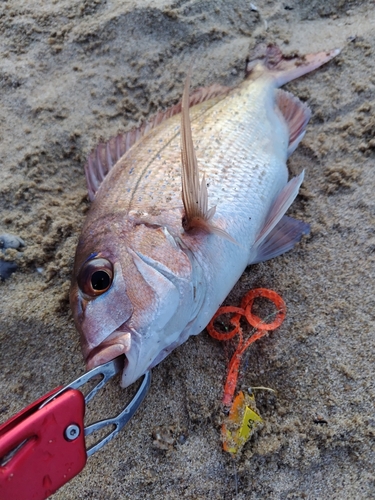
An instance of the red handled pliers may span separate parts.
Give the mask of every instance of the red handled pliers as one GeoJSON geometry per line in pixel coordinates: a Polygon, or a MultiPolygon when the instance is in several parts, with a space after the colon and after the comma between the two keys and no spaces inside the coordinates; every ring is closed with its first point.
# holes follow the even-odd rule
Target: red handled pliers
{"type": "Polygon", "coordinates": [[[129,404],[115,417],[99,421],[84,428],[85,406],[107,382],[123,368],[124,358],[121,356],[86,373],[64,388],[58,387],[34,402],[0,426],[0,500],[43,500],[47,498],[81,471],[85,465],[88,458],[113,438],[133,416],[147,394],[151,381],[151,371],[146,373],[135,395],[129,404]],[[111,432],[87,450],[84,437],[108,426],[116,426],[111,432]],[[103,377],[85,397],[78,389],[98,375],[103,377]]]}

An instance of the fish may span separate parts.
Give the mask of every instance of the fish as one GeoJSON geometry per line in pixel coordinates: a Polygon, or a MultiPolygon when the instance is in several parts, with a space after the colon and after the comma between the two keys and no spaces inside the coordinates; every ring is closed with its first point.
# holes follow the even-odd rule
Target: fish
{"type": "Polygon", "coordinates": [[[190,72],[187,77],[181,102],[158,114],[140,127],[102,143],[89,155],[85,170],[89,196],[92,202],[77,246],[70,293],[70,303],[76,328],[80,334],[82,350],[88,370],[121,355],[125,357],[120,386],[129,386],[189,338],[202,332],[247,266],[276,257],[292,249],[309,230],[309,225],[284,215],[297,195],[305,172],[288,181],[287,159],[303,138],[311,113],[307,105],[279,87],[325,64],[339,53],[338,49],[302,56],[284,57],[277,45],[258,48],[247,66],[247,76],[237,87],[229,88],[217,84],[198,89],[189,96],[190,72]]]}

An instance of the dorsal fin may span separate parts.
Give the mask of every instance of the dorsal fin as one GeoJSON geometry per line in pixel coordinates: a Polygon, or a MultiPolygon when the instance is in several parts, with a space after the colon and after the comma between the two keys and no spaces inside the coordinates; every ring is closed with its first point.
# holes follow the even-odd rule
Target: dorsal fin
{"type": "Polygon", "coordinates": [[[305,132],[306,126],[311,116],[311,112],[308,106],[290,93],[286,91],[279,89],[276,95],[276,103],[284,118],[287,123],[289,130],[289,134],[288,157],[292,154],[304,136],[305,132]]]}
{"type": "Polygon", "coordinates": [[[216,210],[216,206],[208,209],[208,193],[204,174],[200,183],[199,180],[199,170],[193,142],[189,109],[189,101],[190,73],[186,79],[182,101],[181,118],[181,150],[182,172],[182,199],[185,212],[182,223],[184,230],[188,231],[195,228],[201,229],[209,233],[213,233],[225,238],[234,243],[237,243],[230,235],[223,230],[217,227],[211,222],[216,210]]]}
{"type": "MultiPolygon", "coordinates": [[[[90,153],[85,168],[85,172],[89,198],[92,201],[103,180],[110,170],[124,154],[148,132],[169,118],[177,114],[181,113],[181,101],[167,110],[158,112],[154,117],[140,126],[125,133],[112,138],[107,142],[99,143],[97,147],[90,153]]],[[[221,95],[225,95],[232,89],[216,84],[211,86],[198,88],[189,98],[189,107],[221,95]]]]}

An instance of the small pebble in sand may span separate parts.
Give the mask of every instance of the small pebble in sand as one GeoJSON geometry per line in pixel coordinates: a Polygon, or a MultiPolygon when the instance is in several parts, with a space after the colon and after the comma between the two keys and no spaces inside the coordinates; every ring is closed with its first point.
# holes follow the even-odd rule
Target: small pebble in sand
{"type": "MultiPolygon", "coordinates": [[[[10,248],[17,249],[25,246],[25,242],[19,237],[8,233],[0,234],[0,252],[4,253],[6,249],[10,248]]],[[[16,263],[11,261],[5,261],[0,258],[0,280],[3,281],[7,279],[16,271],[18,267],[16,263]]]]}

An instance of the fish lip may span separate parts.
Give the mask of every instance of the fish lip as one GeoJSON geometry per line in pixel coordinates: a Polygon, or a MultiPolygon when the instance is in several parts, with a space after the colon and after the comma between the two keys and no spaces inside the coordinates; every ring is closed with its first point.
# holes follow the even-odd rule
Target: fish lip
{"type": "Polygon", "coordinates": [[[85,355],[86,369],[91,370],[94,368],[112,360],[120,355],[125,354],[130,350],[131,342],[131,334],[128,330],[127,332],[116,330],[100,344],[90,351],[86,357],[85,355]]]}

